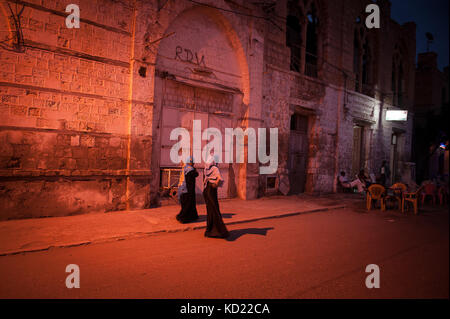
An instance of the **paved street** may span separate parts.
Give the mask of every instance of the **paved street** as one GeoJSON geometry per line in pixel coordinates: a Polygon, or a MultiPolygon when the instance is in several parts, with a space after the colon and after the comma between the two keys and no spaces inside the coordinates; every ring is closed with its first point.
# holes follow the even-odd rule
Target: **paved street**
{"type": "Polygon", "coordinates": [[[161,233],[142,238],[64,248],[52,248],[46,251],[4,256],[0,257],[0,271],[1,277],[0,298],[449,298],[449,228],[448,211],[428,208],[420,215],[402,215],[397,211],[382,212],[378,210],[367,211],[357,207],[350,208],[229,225],[232,237],[228,240],[203,238],[203,229],[172,233],[161,233]],[[368,289],[365,285],[365,267],[369,264],[377,264],[380,268],[380,289],[368,289]],[[65,285],[66,276],[65,269],[67,264],[77,264],[80,268],[80,289],[68,289],[65,285]]]}

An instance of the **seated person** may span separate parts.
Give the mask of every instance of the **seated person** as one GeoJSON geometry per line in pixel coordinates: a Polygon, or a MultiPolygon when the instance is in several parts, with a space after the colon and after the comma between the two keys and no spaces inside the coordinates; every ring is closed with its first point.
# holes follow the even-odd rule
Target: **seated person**
{"type": "Polygon", "coordinates": [[[338,180],[340,185],[343,189],[344,191],[348,190],[349,191],[353,191],[353,187],[350,186],[350,183],[345,175],[345,172],[343,171],[341,171],[338,180]]]}
{"type": "Polygon", "coordinates": [[[357,176],[357,177],[361,182],[364,186],[366,188],[368,188],[372,183],[371,179],[366,175],[364,170],[362,169],[357,176]]]}
{"type": "Polygon", "coordinates": [[[349,188],[351,189],[355,187],[357,188],[358,192],[362,193],[364,190],[365,185],[363,184],[359,178],[358,178],[351,182],[349,182],[346,176],[344,171],[341,171],[340,175],[339,180],[340,183],[343,188],[349,188]]]}

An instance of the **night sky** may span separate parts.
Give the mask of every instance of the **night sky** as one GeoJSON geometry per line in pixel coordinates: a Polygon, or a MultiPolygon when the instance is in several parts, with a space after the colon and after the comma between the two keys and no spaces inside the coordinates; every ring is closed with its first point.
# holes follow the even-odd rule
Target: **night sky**
{"type": "Polygon", "coordinates": [[[416,23],[416,53],[426,52],[427,48],[427,41],[425,35],[426,31],[432,33],[434,41],[430,46],[430,51],[438,52],[438,67],[442,70],[445,66],[449,65],[449,0],[390,0],[392,4],[391,11],[391,17],[396,21],[402,24],[406,22],[412,21],[416,23]]]}

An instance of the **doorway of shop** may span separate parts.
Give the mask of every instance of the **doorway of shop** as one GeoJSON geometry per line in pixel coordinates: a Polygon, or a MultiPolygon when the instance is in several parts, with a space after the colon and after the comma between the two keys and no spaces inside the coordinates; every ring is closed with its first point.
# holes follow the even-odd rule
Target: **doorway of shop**
{"type": "Polygon", "coordinates": [[[295,113],[291,117],[290,128],[289,145],[288,168],[289,172],[290,192],[292,194],[297,194],[305,192],[306,173],[308,156],[309,143],[308,142],[308,117],[295,113]]]}

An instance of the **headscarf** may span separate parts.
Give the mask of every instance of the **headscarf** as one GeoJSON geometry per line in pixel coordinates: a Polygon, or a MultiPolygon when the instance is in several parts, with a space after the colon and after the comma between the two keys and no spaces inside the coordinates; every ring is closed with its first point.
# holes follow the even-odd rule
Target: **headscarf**
{"type": "Polygon", "coordinates": [[[178,191],[178,195],[180,195],[188,192],[186,183],[185,178],[186,175],[193,170],[194,170],[193,164],[194,162],[194,160],[192,156],[189,156],[183,161],[184,163],[182,171],[183,172],[180,176],[178,191]]]}
{"type": "Polygon", "coordinates": [[[205,164],[204,173],[204,186],[206,186],[208,182],[209,181],[213,183],[219,182],[223,179],[218,168],[215,160],[213,156],[210,155],[207,160],[205,164]]]}
{"type": "Polygon", "coordinates": [[[187,175],[190,171],[194,170],[193,164],[194,162],[194,160],[192,156],[190,156],[185,160],[184,169],[184,175],[187,175]]]}

